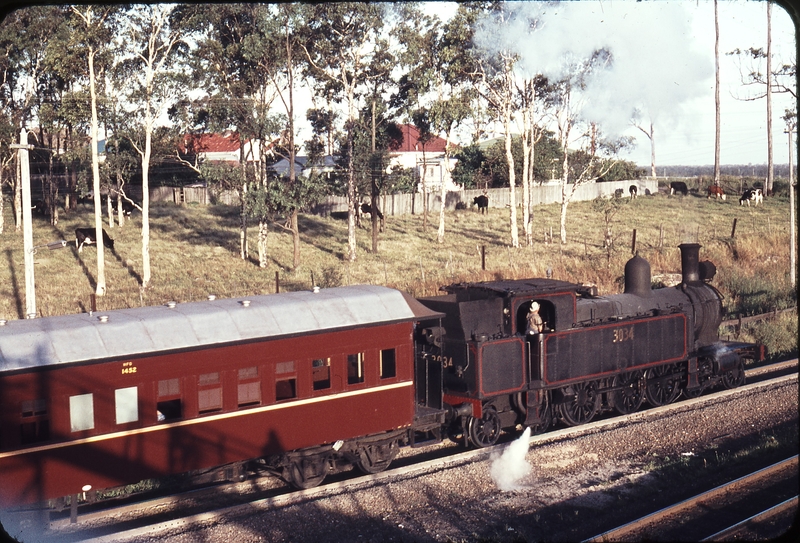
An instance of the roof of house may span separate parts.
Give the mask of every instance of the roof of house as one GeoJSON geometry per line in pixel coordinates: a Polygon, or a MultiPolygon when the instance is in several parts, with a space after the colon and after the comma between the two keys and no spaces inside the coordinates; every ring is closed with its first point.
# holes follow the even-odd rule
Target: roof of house
{"type": "Polygon", "coordinates": [[[179,145],[179,152],[186,153],[187,149],[191,152],[205,153],[222,152],[237,152],[240,148],[240,144],[238,132],[226,132],[222,134],[210,133],[198,134],[185,134],[182,141],[179,145]]]}
{"type": "MultiPolygon", "coordinates": [[[[415,126],[408,124],[399,125],[403,135],[403,142],[398,146],[389,149],[394,152],[423,152],[423,146],[419,139],[419,131],[415,126]]],[[[430,140],[425,143],[425,152],[445,152],[446,139],[437,136],[433,136],[430,140]]]]}

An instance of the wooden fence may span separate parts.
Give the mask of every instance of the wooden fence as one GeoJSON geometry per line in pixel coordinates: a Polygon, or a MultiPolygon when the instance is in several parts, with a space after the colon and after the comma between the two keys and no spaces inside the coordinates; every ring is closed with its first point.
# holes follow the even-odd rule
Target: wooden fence
{"type": "MultiPolygon", "coordinates": [[[[210,194],[206,187],[157,187],[150,190],[151,201],[159,202],[211,204],[239,205],[239,195],[233,191],[226,191],[210,194]]],[[[591,183],[578,187],[571,201],[593,200],[599,196],[611,196],[619,189],[626,198],[629,194],[629,186],[636,185],[640,196],[657,193],[657,179],[645,179],[611,182],[591,183]]],[[[419,214],[423,212],[425,195],[419,193],[381,195],[379,206],[384,215],[393,216],[409,214],[419,214]]],[[[531,197],[533,205],[556,203],[561,202],[561,186],[558,184],[533,186],[531,197]]],[[[312,214],[328,216],[334,213],[347,213],[347,197],[339,196],[329,196],[311,208],[312,214]]],[[[484,193],[481,188],[447,193],[445,200],[445,209],[454,211],[459,203],[470,206],[474,198],[484,193]]],[[[510,191],[504,187],[486,191],[489,198],[489,208],[505,208],[510,206],[510,191]]],[[[427,211],[434,213],[440,210],[442,202],[440,193],[427,193],[427,211]]],[[[523,199],[523,189],[519,186],[516,190],[516,204],[521,207],[523,199]]]]}

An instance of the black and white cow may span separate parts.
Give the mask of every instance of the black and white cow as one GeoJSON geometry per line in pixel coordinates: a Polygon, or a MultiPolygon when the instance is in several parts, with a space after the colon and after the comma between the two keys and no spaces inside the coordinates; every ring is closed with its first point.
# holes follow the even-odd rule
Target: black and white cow
{"type": "Polygon", "coordinates": [[[477,206],[480,212],[483,214],[488,212],[488,207],[489,199],[487,195],[483,194],[483,195],[478,196],[473,199],[473,204],[477,206]]]}
{"type": "MultiPolygon", "coordinates": [[[[78,248],[78,252],[81,252],[84,245],[96,244],[95,228],[78,228],[75,230],[76,240],[76,247],[78,248]]],[[[102,230],[103,243],[105,247],[114,250],[114,240],[110,237],[104,229],[102,230]]]]}
{"type": "Polygon", "coordinates": [[[756,205],[763,203],[763,193],[762,189],[758,188],[754,188],[752,189],[746,189],[740,198],[740,205],[744,205],[746,202],[749,207],[751,201],[756,205]]]}
{"type": "Polygon", "coordinates": [[[635,199],[636,198],[638,193],[638,189],[637,185],[630,185],[629,188],[629,194],[631,199],[635,199]]]}
{"type": "Polygon", "coordinates": [[[681,193],[685,196],[688,195],[688,188],[685,182],[680,182],[676,181],[670,183],[670,196],[677,193],[681,193]]]}

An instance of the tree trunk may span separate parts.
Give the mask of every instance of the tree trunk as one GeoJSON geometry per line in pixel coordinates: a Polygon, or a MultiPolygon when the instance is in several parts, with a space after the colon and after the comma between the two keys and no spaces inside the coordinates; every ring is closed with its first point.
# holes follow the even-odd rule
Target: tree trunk
{"type": "Polygon", "coordinates": [[[651,153],[651,175],[654,179],[657,177],[656,172],[656,156],[655,149],[654,130],[652,121],[651,119],[650,126],[650,131],[651,153]]]}
{"type": "Polygon", "coordinates": [[[297,269],[300,264],[300,236],[299,238],[298,210],[294,209],[292,212],[290,220],[290,227],[292,232],[293,246],[293,269],[297,269]]]}
{"type": "Polygon", "coordinates": [[[97,252],[97,274],[96,295],[101,296],[105,294],[106,286],[104,264],[104,251],[102,221],[102,201],[100,195],[100,185],[98,143],[98,125],[97,102],[95,86],[94,59],[95,51],[90,47],[88,58],[90,81],[91,111],[91,147],[95,221],[95,236],[97,252]]]}
{"type": "Polygon", "coordinates": [[[268,248],[267,244],[268,238],[268,225],[267,220],[261,219],[258,224],[258,245],[259,267],[263,268],[267,267],[268,248]]]}
{"type": "Polygon", "coordinates": [[[721,133],[720,108],[720,89],[719,60],[719,35],[718,12],[718,1],[714,0],[715,46],[715,139],[715,153],[714,176],[714,184],[719,186],[720,178],[720,137],[721,133]]]}
{"type": "Polygon", "coordinates": [[[109,227],[114,229],[114,213],[110,191],[107,195],[107,208],[109,227]]]}
{"type": "Polygon", "coordinates": [[[512,151],[511,116],[511,104],[506,104],[504,108],[504,127],[506,132],[505,139],[505,151],[509,169],[508,174],[509,178],[510,202],[510,219],[511,241],[512,247],[517,248],[519,244],[517,222],[516,196],[515,185],[516,185],[514,161],[512,151]]]}
{"type": "Polygon", "coordinates": [[[767,2],[767,43],[766,66],[766,80],[767,86],[766,91],[767,113],[767,132],[768,154],[768,176],[766,180],[765,193],[769,195],[773,193],[774,170],[773,147],[772,120],[772,87],[771,82],[772,78],[771,57],[771,2],[767,2]]]}

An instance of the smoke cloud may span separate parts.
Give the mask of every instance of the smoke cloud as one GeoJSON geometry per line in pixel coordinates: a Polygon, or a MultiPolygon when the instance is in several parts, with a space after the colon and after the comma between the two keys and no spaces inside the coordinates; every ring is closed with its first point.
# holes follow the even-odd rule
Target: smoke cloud
{"type": "Polygon", "coordinates": [[[671,2],[618,2],[583,1],[579,2],[511,2],[504,5],[502,16],[487,16],[481,21],[474,43],[489,54],[505,51],[519,55],[517,70],[526,78],[540,73],[551,79],[560,79],[571,62],[579,62],[589,57],[596,49],[605,48],[611,52],[611,63],[604,69],[596,71],[589,81],[581,114],[585,119],[597,122],[607,135],[619,135],[629,127],[634,108],[641,110],[642,125],[649,125],[650,119],[661,131],[671,126],[678,110],[713,87],[713,55],[695,48],[691,23],[693,17],[685,3],[671,2]]]}
{"type": "Polygon", "coordinates": [[[493,480],[500,490],[505,491],[510,491],[520,488],[519,481],[529,473],[532,468],[525,458],[529,448],[529,442],[531,433],[530,428],[526,428],[521,437],[516,440],[507,446],[501,454],[493,457],[490,470],[491,476],[493,480]]]}

